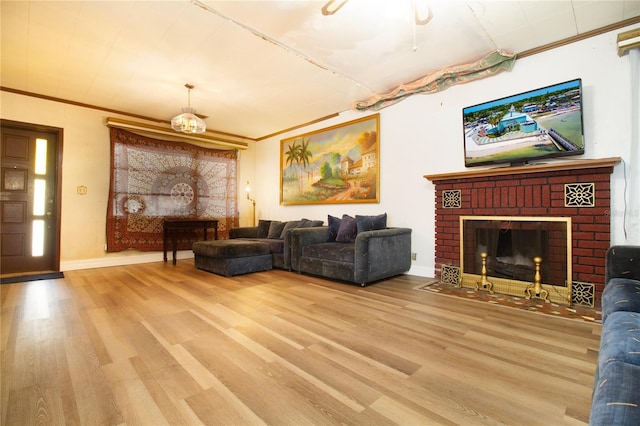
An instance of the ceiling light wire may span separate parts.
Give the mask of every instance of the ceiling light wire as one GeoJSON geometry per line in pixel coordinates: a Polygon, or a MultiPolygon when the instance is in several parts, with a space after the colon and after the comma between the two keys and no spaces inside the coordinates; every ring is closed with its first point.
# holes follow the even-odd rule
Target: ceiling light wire
{"type": "Polygon", "coordinates": [[[323,70],[328,71],[337,76],[345,79],[375,94],[375,90],[356,80],[355,79],[321,64],[316,60],[289,46],[247,25],[240,22],[204,3],[198,0],[191,0],[191,3],[199,7],[204,10],[213,14],[234,24],[256,36],[273,44],[289,52],[290,52],[323,70]]]}
{"type": "Polygon", "coordinates": [[[417,26],[417,6],[415,0],[411,0],[412,25],[412,29],[413,45],[412,50],[414,53],[418,50],[416,38],[417,26]]]}

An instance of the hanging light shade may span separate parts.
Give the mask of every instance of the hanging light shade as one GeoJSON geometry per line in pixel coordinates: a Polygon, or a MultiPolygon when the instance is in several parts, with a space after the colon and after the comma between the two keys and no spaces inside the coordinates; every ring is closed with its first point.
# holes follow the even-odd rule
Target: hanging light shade
{"type": "Polygon", "coordinates": [[[182,109],[182,113],[172,118],[171,123],[171,127],[176,131],[186,133],[203,133],[206,129],[206,123],[199,117],[195,115],[195,109],[190,106],[190,91],[195,87],[190,84],[185,84],[185,86],[188,90],[188,106],[182,109]]]}

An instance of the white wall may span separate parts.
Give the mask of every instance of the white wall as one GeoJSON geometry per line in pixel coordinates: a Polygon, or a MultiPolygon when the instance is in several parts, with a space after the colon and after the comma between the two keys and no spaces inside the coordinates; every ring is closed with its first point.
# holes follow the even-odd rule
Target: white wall
{"type": "MultiPolygon", "coordinates": [[[[461,109],[466,106],[578,77],[583,79],[586,158],[623,157],[627,168],[639,166],[628,162],[631,145],[631,128],[630,65],[628,56],[618,57],[616,51],[616,35],[629,27],[519,60],[512,71],[430,95],[417,95],[380,112],[381,169],[380,204],[344,204],[309,206],[279,206],[279,158],[280,140],[368,115],[348,110],[336,118],[250,145],[248,150],[240,152],[238,198],[241,226],[252,222],[252,207],[244,191],[247,180],[251,182],[252,195],[256,200],[256,217],[283,220],[305,218],[326,220],[327,215],[388,213],[389,226],[412,227],[412,250],[418,254],[410,273],[425,276],[434,276],[434,187],[423,175],[464,170],[461,109]]],[[[62,224],[61,269],[65,270],[161,260],[161,253],[141,253],[133,251],[105,254],[106,209],[109,183],[109,132],[104,123],[108,114],[94,110],[0,91],[0,116],[5,119],[64,128],[64,152],[62,176],[62,224]],[[87,185],[88,193],[83,196],[76,194],[77,185],[87,185]]],[[[612,243],[624,244],[624,175],[622,164],[616,167],[612,176],[612,243]]],[[[639,214],[626,215],[627,222],[637,220],[639,214]]],[[[190,252],[182,252],[181,257],[190,257],[190,252]]]]}
{"type": "Polygon", "coordinates": [[[427,95],[415,95],[400,103],[382,110],[380,123],[381,183],[379,204],[345,204],[310,206],[279,206],[279,154],[280,140],[371,114],[348,111],[336,118],[257,143],[255,156],[262,160],[256,164],[255,174],[260,179],[255,192],[257,198],[259,218],[297,219],[301,217],[326,219],[326,215],[388,213],[389,226],[412,227],[412,251],[417,253],[417,260],[412,263],[411,275],[433,276],[435,240],[434,219],[434,186],[423,175],[465,170],[463,158],[462,112],[463,107],[576,78],[582,78],[584,94],[584,116],[586,153],[582,158],[622,157],[626,161],[615,167],[612,177],[612,243],[622,244],[626,242],[623,228],[625,213],[627,222],[637,220],[638,214],[624,211],[624,168],[639,167],[629,162],[631,142],[631,120],[630,69],[629,56],[617,56],[616,35],[629,27],[518,60],[511,71],[474,82],[453,87],[439,93],[427,95]]]}

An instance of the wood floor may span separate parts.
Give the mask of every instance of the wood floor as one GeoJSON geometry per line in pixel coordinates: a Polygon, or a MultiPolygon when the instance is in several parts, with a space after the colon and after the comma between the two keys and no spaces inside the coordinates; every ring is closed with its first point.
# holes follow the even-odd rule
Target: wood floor
{"type": "Polygon", "coordinates": [[[416,290],[427,278],[403,276],[363,288],[278,270],[227,278],[196,270],[190,258],[175,265],[159,263],[66,272],[64,279],[0,285],[2,309],[1,327],[2,373],[1,404],[3,425],[59,424],[196,425],[316,425],[333,424],[356,425],[471,425],[475,424],[544,425],[584,424],[588,421],[593,375],[602,326],[416,290]]]}

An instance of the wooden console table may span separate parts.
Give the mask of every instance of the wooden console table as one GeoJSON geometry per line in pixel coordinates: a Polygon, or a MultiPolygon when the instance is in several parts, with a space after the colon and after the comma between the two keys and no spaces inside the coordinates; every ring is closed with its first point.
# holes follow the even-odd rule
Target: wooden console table
{"type": "Polygon", "coordinates": [[[163,225],[163,261],[167,263],[167,246],[169,237],[171,237],[173,264],[176,265],[177,239],[177,234],[181,231],[199,229],[203,229],[204,235],[204,240],[207,240],[207,231],[210,227],[214,229],[214,239],[218,240],[218,219],[182,218],[180,219],[165,219],[163,225]]]}

